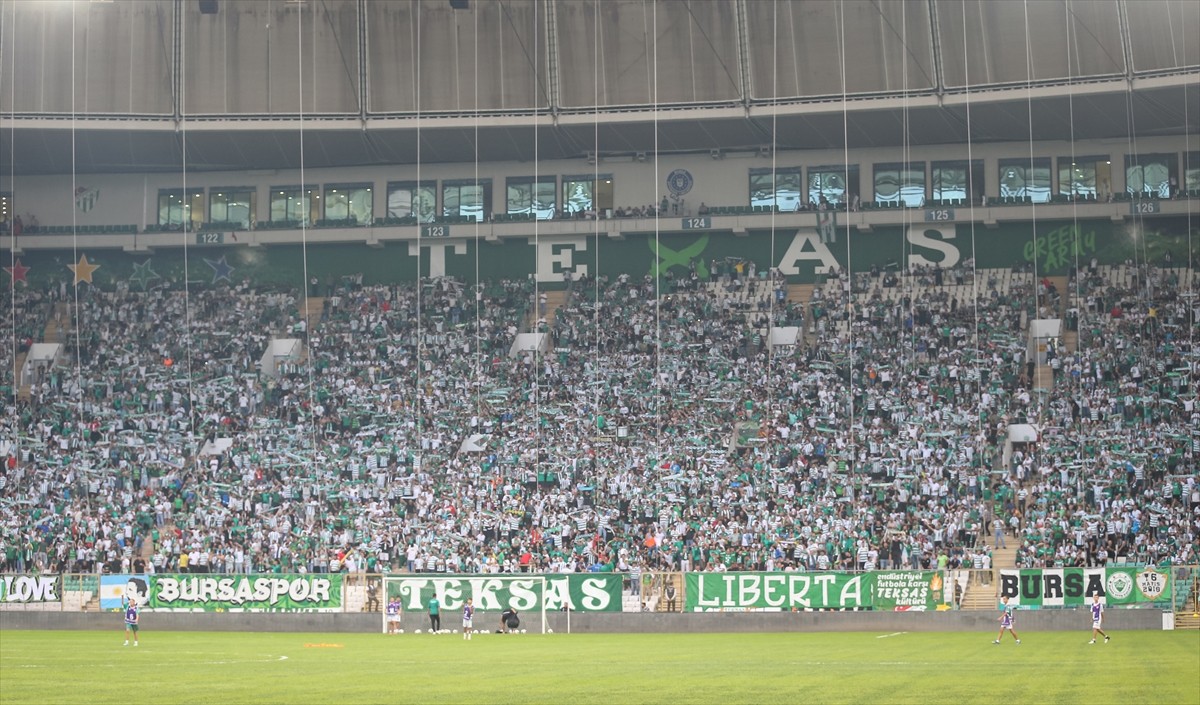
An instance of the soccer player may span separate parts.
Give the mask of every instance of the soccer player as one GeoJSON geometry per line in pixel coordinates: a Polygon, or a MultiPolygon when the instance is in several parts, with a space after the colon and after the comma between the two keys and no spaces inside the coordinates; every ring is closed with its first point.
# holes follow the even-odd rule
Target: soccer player
{"type": "Polygon", "coordinates": [[[993,643],[999,645],[1006,629],[1011,633],[1017,644],[1022,643],[1014,627],[1014,617],[1012,608],[1008,605],[1008,597],[1002,597],[1002,614],[998,621],[1000,621],[1000,627],[998,637],[993,643]]]}
{"type": "Polygon", "coordinates": [[[440,605],[435,593],[428,601],[428,611],[430,622],[430,633],[437,633],[440,629],[440,605]]]}
{"type": "Polygon", "coordinates": [[[396,633],[400,623],[400,609],[401,605],[398,598],[393,597],[387,604],[386,609],[387,633],[391,634],[396,633]]]}
{"type": "Polygon", "coordinates": [[[473,627],[472,623],[474,611],[474,609],[471,598],[468,598],[463,609],[463,636],[464,640],[470,640],[473,627]]]}
{"type": "Polygon", "coordinates": [[[132,632],[134,641],[133,645],[138,647],[139,617],[139,607],[136,600],[130,600],[125,603],[125,640],[123,646],[128,646],[130,633],[132,632]]]}
{"type": "Polygon", "coordinates": [[[1090,606],[1092,618],[1092,638],[1089,644],[1095,644],[1097,634],[1103,636],[1105,644],[1109,642],[1110,638],[1102,628],[1104,607],[1100,600],[1100,595],[1097,593],[1093,595],[1093,601],[1090,606]]]}

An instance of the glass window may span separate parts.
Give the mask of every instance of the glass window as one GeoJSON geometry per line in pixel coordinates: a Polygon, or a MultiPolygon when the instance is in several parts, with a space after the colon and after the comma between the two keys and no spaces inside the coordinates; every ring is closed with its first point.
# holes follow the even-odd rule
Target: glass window
{"type": "Polygon", "coordinates": [[[320,218],[320,194],[316,187],[288,186],[273,186],[271,189],[269,221],[273,223],[302,223],[306,225],[311,225],[320,218]]]}
{"type": "Polygon", "coordinates": [[[557,187],[557,177],[540,177],[536,180],[531,177],[509,177],[507,181],[507,192],[506,196],[507,214],[534,214],[537,220],[553,219],[557,209],[556,193],[557,187]]]}
{"type": "Polygon", "coordinates": [[[208,222],[212,223],[235,224],[227,227],[235,227],[243,229],[249,229],[255,216],[256,210],[256,191],[251,187],[215,187],[210,189],[208,222]]]}
{"type": "Polygon", "coordinates": [[[935,200],[960,200],[965,203],[979,202],[983,193],[984,177],[983,160],[957,161],[933,162],[931,166],[931,197],[935,200]]]}
{"type": "Polygon", "coordinates": [[[373,216],[373,204],[372,183],[353,183],[351,184],[325,184],[324,219],[329,220],[351,221],[358,225],[371,224],[373,216]]]}
{"type": "Polygon", "coordinates": [[[758,168],[750,170],[749,177],[750,205],[754,207],[776,207],[781,211],[795,212],[803,207],[802,190],[803,181],[800,167],[789,167],[774,170],[758,168]]]}
{"type": "Polygon", "coordinates": [[[200,226],[204,217],[204,197],[202,191],[193,192],[185,196],[183,189],[160,189],[158,197],[158,225],[174,229],[195,228],[200,226]]]}
{"type": "Polygon", "coordinates": [[[1200,190],[1200,152],[1188,152],[1184,154],[1185,161],[1184,176],[1184,181],[1186,192],[1195,196],[1200,190]]]}
{"type": "Polygon", "coordinates": [[[1058,157],[1058,195],[1096,200],[1101,192],[1106,196],[1110,192],[1111,167],[1109,156],[1058,157]]]}
{"type": "Polygon", "coordinates": [[[900,202],[909,207],[922,207],[925,201],[925,162],[909,163],[876,164],[874,168],[874,192],[873,199],[877,202],[885,202],[889,203],[900,202]]]}
{"type": "Polygon", "coordinates": [[[1170,198],[1177,184],[1177,157],[1173,154],[1149,154],[1147,155],[1127,155],[1125,160],[1126,176],[1126,189],[1129,194],[1161,198],[1170,198]]]}
{"type": "Polygon", "coordinates": [[[999,160],[1000,198],[1015,198],[1021,200],[1027,199],[1035,204],[1049,202],[1051,197],[1051,159],[1045,156],[1032,159],[1017,159],[999,160]]]}
{"type": "Polygon", "coordinates": [[[608,213],[614,208],[613,197],[613,174],[590,175],[562,176],[562,199],[563,209],[566,214],[583,214],[608,213]]]}
{"type": "Polygon", "coordinates": [[[402,182],[389,182],[387,197],[387,218],[416,218],[417,222],[425,223],[434,222],[437,211],[436,205],[437,195],[436,191],[437,182],[432,180],[421,182],[406,181],[402,182]]]}
{"type": "Polygon", "coordinates": [[[810,205],[814,209],[819,208],[823,198],[826,203],[835,205],[840,204],[845,200],[853,201],[858,195],[858,185],[859,169],[857,165],[850,165],[849,169],[839,166],[811,167],[808,172],[808,194],[810,205]]]}
{"type": "Polygon", "coordinates": [[[482,179],[478,181],[471,180],[446,180],[442,182],[442,215],[452,217],[465,217],[478,222],[484,222],[492,213],[492,192],[490,179],[482,179]]]}

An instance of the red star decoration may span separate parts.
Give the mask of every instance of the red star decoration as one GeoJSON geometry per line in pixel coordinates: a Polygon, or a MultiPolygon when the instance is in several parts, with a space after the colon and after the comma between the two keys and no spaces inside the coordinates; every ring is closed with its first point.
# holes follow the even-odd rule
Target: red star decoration
{"type": "Polygon", "coordinates": [[[21,260],[17,259],[12,267],[5,267],[4,269],[11,277],[14,284],[18,282],[28,283],[26,276],[31,268],[23,265],[21,260]]]}

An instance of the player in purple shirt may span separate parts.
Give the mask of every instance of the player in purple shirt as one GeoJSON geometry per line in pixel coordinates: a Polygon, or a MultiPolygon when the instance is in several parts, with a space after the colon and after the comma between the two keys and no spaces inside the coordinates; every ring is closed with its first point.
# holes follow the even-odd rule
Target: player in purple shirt
{"type": "Polygon", "coordinates": [[[1002,614],[998,621],[1000,621],[1000,627],[998,637],[992,642],[998,645],[1006,629],[1011,633],[1017,644],[1022,643],[1014,627],[1014,621],[1013,610],[1008,604],[1008,597],[1002,597],[1002,614]]]}
{"type": "Polygon", "coordinates": [[[125,618],[125,639],[124,646],[129,646],[129,636],[132,631],[133,637],[133,645],[138,647],[139,625],[139,604],[134,600],[129,600],[125,602],[124,614],[125,618]]]}
{"type": "Polygon", "coordinates": [[[1105,644],[1109,642],[1110,638],[1102,628],[1104,607],[1100,600],[1100,594],[1093,594],[1093,601],[1090,607],[1092,619],[1092,629],[1093,633],[1092,638],[1089,644],[1095,644],[1097,634],[1103,636],[1105,644]]]}
{"type": "Polygon", "coordinates": [[[463,608],[463,638],[470,641],[473,629],[472,618],[473,620],[474,609],[471,598],[468,598],[463,608]]]}

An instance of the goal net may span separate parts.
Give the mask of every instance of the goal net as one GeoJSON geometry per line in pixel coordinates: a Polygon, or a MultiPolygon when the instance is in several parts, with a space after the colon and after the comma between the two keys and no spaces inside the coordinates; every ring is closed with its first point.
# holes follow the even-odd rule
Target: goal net
{"type": "Polygon", "coordinates": [[[442,630],[461,631],[463,606],[468,598],[472,599],[474,608],[473,629],[478,632],[494,632],[501,628],[501,615],[508,608],[516,609],[520,624],[519,629],[535,633],[545,633],[547,629],[546,609],[547,583],[545,576],[516,575],[474,575],[414,574],[416,575],[385,576],[383,580],[382,631],[388,633],[388,605],[395,601],[399,603],[402,624],[406,629],[428,631],[431,625],[429,617],[431,600],[436,598],[442,630]]]}

